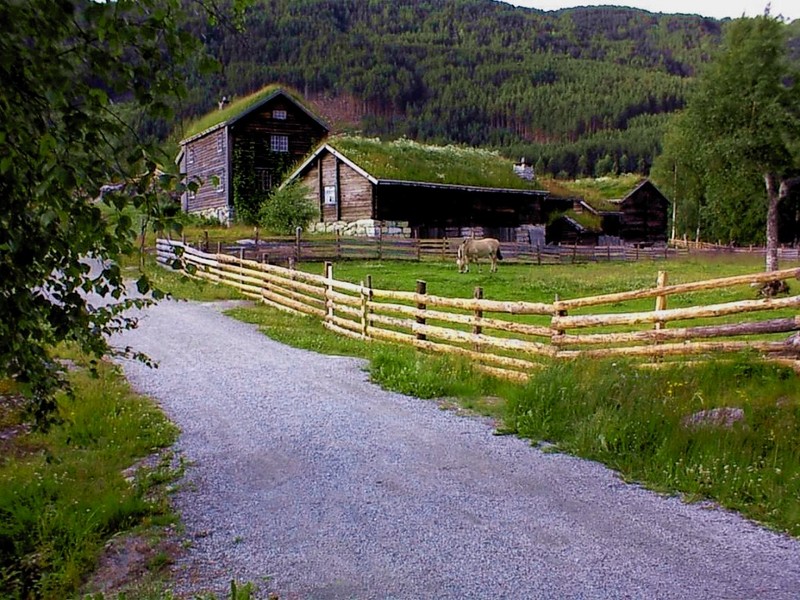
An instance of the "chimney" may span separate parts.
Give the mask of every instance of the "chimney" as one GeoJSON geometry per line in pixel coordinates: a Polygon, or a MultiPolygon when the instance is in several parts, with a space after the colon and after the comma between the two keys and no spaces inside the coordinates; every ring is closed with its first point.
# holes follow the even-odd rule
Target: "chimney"
{"type": "Polygon", "coordinates": [[[516,174],[523,179],[529,181],[533,181],[534,177],[534,170],[532,165],[526,163],[525,157],[522,157],[519,162],[514,165],[513,169],[516,174]]]}

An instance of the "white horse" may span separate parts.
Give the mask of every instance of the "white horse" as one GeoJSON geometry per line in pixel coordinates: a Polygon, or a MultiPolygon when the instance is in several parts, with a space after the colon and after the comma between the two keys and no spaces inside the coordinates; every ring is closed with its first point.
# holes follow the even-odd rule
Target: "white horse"
{"type": "Polygon", "coordinates": [[[496,272],[497,268],[497,260],[503,258],[500,248],[500,242],[492,237],[479,240],[475,239],[465,239],[458,248],[456,261],[460,273],[464,273],[469,271],[469,264],[471,260],[477,264],[480,272],[479,258],[487,257],[491,259],[491,272],[496,272]]]}

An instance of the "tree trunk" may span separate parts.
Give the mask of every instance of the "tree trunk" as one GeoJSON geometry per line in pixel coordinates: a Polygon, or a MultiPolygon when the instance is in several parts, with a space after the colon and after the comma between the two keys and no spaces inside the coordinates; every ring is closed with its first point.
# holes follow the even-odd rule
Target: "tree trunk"
{"type": "Polygon", "coordinates": [[[778,246],[778,206],[780,198],[781,185],[779,184],[777,175],[773,173],[766,173],[764,177],[768,199],[767,225],[766,228],[766,272],[777,271],[779,267],[778,246]]]}

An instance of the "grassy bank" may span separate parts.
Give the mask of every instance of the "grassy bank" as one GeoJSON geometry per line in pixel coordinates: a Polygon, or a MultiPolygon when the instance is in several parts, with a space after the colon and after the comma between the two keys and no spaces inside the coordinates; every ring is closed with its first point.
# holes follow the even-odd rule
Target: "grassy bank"
{"type": "Polygon", "coordinates": [[[171,522],[174,518],[162,493],[155,490],[171,477],[169,462],[156,460],[150,467],[128,470],[138,461],[173,444],[177,430],[150,401],[132,393],[116,368],[109,364],[100,364],[98,378],[91,377],[78,357],[70,356],[74,364],[70,375],[75,395],[59,397],[60,422],[45,433],[31,432],[24,424],[21,406],[16,403],[13,387],[6,383],[0,395],[3,437],[0,464],[0,589],[4,599],[28,598],[61,599],[73,596],[94,567],[107,540],[118,532],[171,522]]]}

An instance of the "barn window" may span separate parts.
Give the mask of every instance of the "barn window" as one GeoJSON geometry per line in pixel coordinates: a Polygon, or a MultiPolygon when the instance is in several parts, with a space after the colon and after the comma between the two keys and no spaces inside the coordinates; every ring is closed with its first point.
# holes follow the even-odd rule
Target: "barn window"
{"type": "Polygon", "coordinates": [[[193,147],[189,147],[187,152],[188,158],[188,164],[194,164],[195,160],[195,150],[193,147]]]}
{"type": "Polygon", "coordinates": [[[271,135],[271,151],[276,152],[289,152],[288,136],[284,135],[271,135]]]}
{"type": "Polygon", "coordinates": [[[325,186],[324,191],[324,205],[336,205],[336,186],[325,186]]]}
{"type": "Polygon", "coordinates": [[[224,150],[224,137],[221,135],[217,137],[217,153],[222,153],[224,150]]]}
{"type": "Polygon", "coordinates": [[[287,112],[284,110],[274,110],[273,113],[273,118],[277,120],[286,120],[287,118],[287,112]]]}
{"type": "Polygon", "coordinates": [[[217,182],[216,191],[219,192],[224,192],[224,174],[220,173],[217,178],[217,182]]]}
{"type": "Polygon", "coordinates": [[[261,191],[268,191],[272,189],[272,173],[268,169],[264,168],[255,168],[255,180],[257,189],[261,191]]]}

